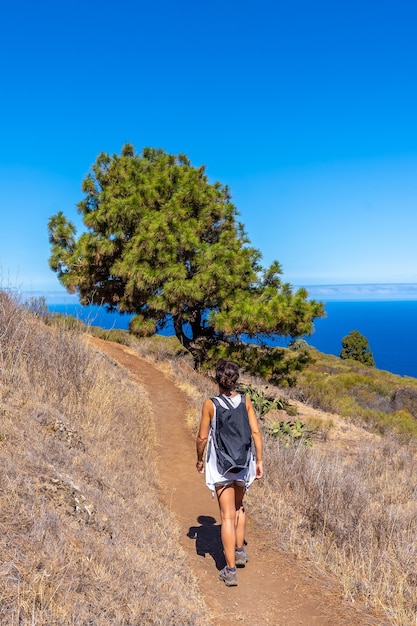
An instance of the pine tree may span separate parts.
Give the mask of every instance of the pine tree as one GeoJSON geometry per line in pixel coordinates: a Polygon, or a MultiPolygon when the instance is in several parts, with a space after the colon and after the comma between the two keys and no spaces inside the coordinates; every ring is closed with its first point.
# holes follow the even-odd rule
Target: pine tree
{"type": "Polygon", "coordinates": [[[340,353],[340,359],[352,359],[371,367],[375,366],[374,358],[369,346],[368,339],[357,330],[353,330],[346,336],[342,340],[342,349],[340,353]]]}
{"type": "Polygon", "coordinates": [[[280,282],[281,268],[277,261],[265,269],[260,265],[261,253],[251,246],[242,224],[237,221],[238,213],[232,201],[228,187],[219,183],[209,184],[204,167],[193,167],[185,155],[170,155],[159,149],[145,148],[139,156],[131,144],[126,144],[119,155],[100,154],[81,187],[86,197],[77,205],[87,230],[77,240],[74,225],[60,212],[50,218],[48,226],[51,246],[50,266],[58,275],[60,281],[69,292],[78,294],[82,303],[104,304],[110,309],[135,314],[130,329],[138,335],[150,335],[162,329],[171,317],[177,338],[193,356],[196,367],[223,350],[238,349],[240,355],[243,336],[261,340],[273,335],[296,337],[313,332],[313,319],[324,315],[322,303],[307,300],[308,295],[304,288],[294,292],[289,284],[280,282]]]}

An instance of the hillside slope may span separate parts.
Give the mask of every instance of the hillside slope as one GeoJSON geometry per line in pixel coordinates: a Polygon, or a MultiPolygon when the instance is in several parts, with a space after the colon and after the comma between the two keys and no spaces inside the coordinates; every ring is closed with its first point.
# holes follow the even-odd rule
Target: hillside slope
{"type": "MultiPolygon", "coordinates": [[[[179,541],[186,553],[190,567],[198,579],[201,593],[213,613],[216,626],[243,622],[249,626],[257,626],[262,623],[277,626],[309,625],[334,626],[338,624],[361,626],[385,623],[342,601],[335,583],[308,568],[293,557],[274,548],[266,531],[261,528],[249,511],[249,518],[247,538],[250,561],[247,567],[239,572],[239,586],[230,590],[217,580],[217,571],[224,565],[220,541],[218,509],[201,477],[195,470],[194,442],[186,425],[187,399],[177,386],[150,363],[138,357],[133,350],[114,343],[91,338],[92,343],[120,364],[145,388],[152,403],[157,435],[156,455],[162,493],[165,503],[177,518],[180,530],[179,541]]],[[[262,487],[257,485],[251,498],[262,500],[262,487]]]]}
{"type": "Polygon", "coordinates": [[[161,501],[156,480],[155,435],[151,408],[144,389],[129,379],[124,371],[88,345],[83,336],[45,323],[15,303],[9,295],[0,292],[0,552],[0,626],[138,626],[211,624],[210,614],[198,591],[195,577],[187,565],[187,556],[178,544],[176,519],[161,501]]]}

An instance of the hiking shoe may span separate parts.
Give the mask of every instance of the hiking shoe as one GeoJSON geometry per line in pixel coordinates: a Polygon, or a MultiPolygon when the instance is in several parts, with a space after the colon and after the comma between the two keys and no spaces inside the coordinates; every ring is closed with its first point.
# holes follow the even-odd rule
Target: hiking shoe
{"type": "Polygon", "coordinates": [[[224,581],[225,585],[229,587],[232,586],[237,586],[237,573],[235,568],[231,570],[226,566],[221,570],[219,574],[219,578],[224,581]]]}
{"type": "Polygon", "coordinates": [[[235,550],[235,563],[237,567],[245,567],[249,559],[249,557],[247,553],[245,548],[241,549],[243,550],[235,550]]]}

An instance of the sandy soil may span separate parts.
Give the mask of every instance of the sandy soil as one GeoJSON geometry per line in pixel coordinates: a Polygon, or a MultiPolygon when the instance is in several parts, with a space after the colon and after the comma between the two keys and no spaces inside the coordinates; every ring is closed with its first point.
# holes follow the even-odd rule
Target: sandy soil
{"type": "MultiPolygon", "coordinates": [[[[291,555],[280,552],[270,545],[268,536],[248,513],[247,536],[247,548],[250,558],[248,565],[238,571],[239,586],[228,589],[218,578],[218,571],[225,565],[221,546],[218,508],[204,482],[204,477],[195,470],[195,444],[185,423],[187,399],[184,393],[154,365],[136,356],[132,350],[121,345],[92,338],[92,343],[126,369],[133,380],[139,381],[147,391],[152,404],[158,438],[156,453],[161,481],[161,491],[164,501],[177,518],[180,530],[179,542],[189,558],[189,564],[199,581],[201,592],[213,614],[213,625],[218,626],[243,623],[247,626],[271,625],[276,626],[368,626],[385,623],[363,613],[357,608],[342,601],[339,591],[327,580],[322,579],[291,555]]],[[[352,433],[346,432],[345,446],[349,447],[352,433]]]]}

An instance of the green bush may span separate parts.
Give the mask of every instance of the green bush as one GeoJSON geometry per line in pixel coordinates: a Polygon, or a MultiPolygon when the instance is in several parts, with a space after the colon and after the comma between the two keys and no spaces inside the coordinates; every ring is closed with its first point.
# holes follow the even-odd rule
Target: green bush
{"type": "Polygon", "coordinates": [[[412,389],[417,389],[417,379],[399,376],[385,371],[369,367],[353,360],[343,360],[332,355],[328,355],[314,351],[314,359],[305,371],[300,374],[297,391],[298,398],[316,408],[337,414],[379,433],[393,433],[403,438],[409,438],[413,432],[417,434],[417,422],[405,406],[393,407],[392,398],[397,390],[406,386],[412,389]]]}

